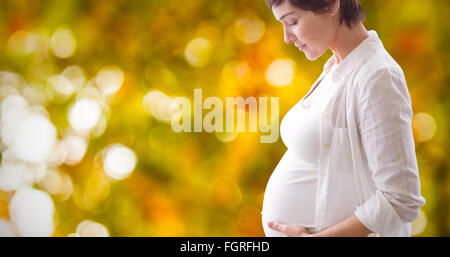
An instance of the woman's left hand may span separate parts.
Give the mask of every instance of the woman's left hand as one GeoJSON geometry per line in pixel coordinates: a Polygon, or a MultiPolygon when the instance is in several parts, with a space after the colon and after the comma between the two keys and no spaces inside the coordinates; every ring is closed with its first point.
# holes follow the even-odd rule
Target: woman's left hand
{"type": "Polygon", "coordinates": [[[309,233],[309,232],[305,227],[298,225],[289,225],[278,222],[273,221],[269,221],[268,224],[269,228],[282,233],[286,236],[289,237],[310,237],[314,234],[309,233]]]}

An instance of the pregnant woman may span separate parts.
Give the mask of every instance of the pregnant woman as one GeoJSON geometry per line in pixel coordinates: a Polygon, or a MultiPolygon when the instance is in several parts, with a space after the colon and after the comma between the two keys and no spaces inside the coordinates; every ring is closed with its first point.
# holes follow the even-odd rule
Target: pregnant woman
{"type": "Polygon", "coordinates": [[[413,114],[411,100],[402,69],[387,52],[375,31],[367,31],[363,24],[365,14],[358,0],[266,0],[276,19],[283,24],[285,43],[293,43],[305,54],[308,60],[317,60],[328,48],[334,53],[326,63],[322,73],[303,99],[290,109],[281,122],[281,138],[288,149],[271,175],[265,191],[262,212],[263,228],[267,236],[411,236],[411,223],[419,216],[419,208],[426,203],[420,192],[420,183],[411,124],[413,114]]]}

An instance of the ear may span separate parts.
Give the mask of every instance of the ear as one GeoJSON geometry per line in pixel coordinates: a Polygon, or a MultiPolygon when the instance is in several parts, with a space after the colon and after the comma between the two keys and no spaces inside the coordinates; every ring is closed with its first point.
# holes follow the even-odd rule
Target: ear
{"type": "Polygon", "coordinates": [[[330,7],[330,14],[333,16],[337,15],[339,11],[340,7],[340,0],[334,0],[331,6],[330,7]]]}

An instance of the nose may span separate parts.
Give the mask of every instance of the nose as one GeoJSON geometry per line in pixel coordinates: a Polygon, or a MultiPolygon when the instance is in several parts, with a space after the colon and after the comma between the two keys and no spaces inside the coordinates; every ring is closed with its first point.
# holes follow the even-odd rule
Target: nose
{"type": "Polygon", "coordinates": [[[289,44],[295,41],[296,40],[296,36],[288,30],[285,30],[284,33],[284,37],[285,43],[289,44]]]}

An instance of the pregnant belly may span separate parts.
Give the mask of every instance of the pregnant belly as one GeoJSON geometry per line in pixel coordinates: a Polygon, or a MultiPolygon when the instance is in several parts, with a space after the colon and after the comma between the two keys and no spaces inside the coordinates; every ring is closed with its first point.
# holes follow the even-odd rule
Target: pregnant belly
{"type": "Polygon", "coordinates": [[[314,166],[295,165],[292,167],[286,167],[283,162],[284,156],[277,167],[272,174],[265,189],[262,211],[262,218],[263,226],[266,236],[281,236],[283,235],[267,227],[268,221],[278,221],[287,224],[297,224],[309,228],[313,232],[315,229],[315,209],[317,178],[317,170],[314,166]]]}

